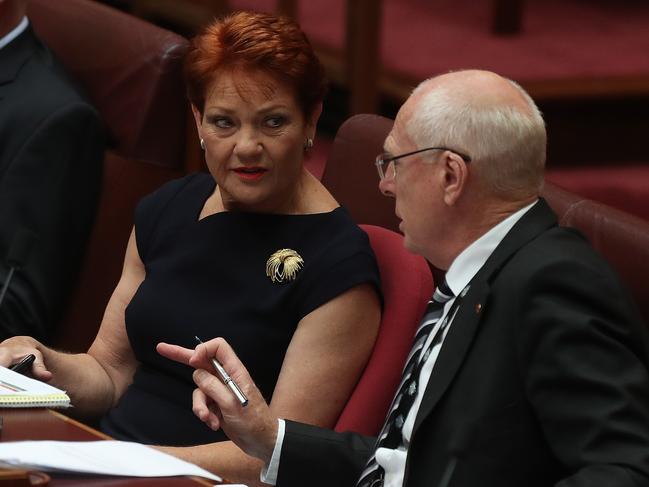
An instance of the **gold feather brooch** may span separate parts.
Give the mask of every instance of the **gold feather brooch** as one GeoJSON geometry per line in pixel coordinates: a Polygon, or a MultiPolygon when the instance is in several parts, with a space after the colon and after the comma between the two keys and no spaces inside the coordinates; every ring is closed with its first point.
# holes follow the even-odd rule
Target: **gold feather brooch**
{"type": "Polygon", "coordinates": [[[266,275],[270,278],[273,283],[281,283],[285,281],[290,281],[294,280],[304,264],[302,257],[294,250],[290,249],[280,249],[272,254],[267,261],[266,266],[266,275]]]}

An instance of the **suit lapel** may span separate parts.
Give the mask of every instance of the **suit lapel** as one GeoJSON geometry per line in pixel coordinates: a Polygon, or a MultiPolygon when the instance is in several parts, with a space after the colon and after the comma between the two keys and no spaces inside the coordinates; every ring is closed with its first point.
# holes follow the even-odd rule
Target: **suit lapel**
{"type": "Polygon", "coordinates": [[[489,290],[488,284],[483,281],[471,283],[469,290],[464,297],[453,320],[438,357],[427,385],[415,422],[413,432],[416,432],[422,421],[428,416],[447,389],[460,367],[477,331],[481,316],[489,290]]]}
{"type": "Polygon", "coordinates": [[[0,49],[0,99],[2,99],[6,90],[8,90],[11,84],[17,76],[23,66],[37,51],[39,47],[39,43],[30,26],[27,29],[2,49],[0,49]]]}
{"type": "Polygon", "coordinates": [[[556,217],[545,201],[541,198],[514,226],[497,247],[470,283],[468,292],[464,297],[452,322],[430,377],[414,424],[413,435],[427,416],[432,413],[436,404],[447,390],[462,364],[476,334],[490,294],[491,282],[508,260],[522,247],[542,233],[557,224],[556,217]]]}

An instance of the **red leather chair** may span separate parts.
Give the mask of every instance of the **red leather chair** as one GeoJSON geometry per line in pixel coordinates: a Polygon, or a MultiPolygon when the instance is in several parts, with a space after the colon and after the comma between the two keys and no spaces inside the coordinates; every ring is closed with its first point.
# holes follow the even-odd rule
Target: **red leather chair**
{"type": "Polygon", "coordinates": [[[360,225],[369,236],[371,245],[375,253],[380,271],[384,305],[379,334],[367,366],[344,409],[335,427],[337,431],[351,430],[369,435],[377,434],[383,423],[395,390],[399,382],[406,357],[412,345],[412,340],[427,303],[433,292],[432,276],[425,260],[408,252],[403,245],[403,236],[387,229],[371,225],[360,225]]]}
{"type": "Polygon", "coordinates": [[[598,202],[578,196],[554,185],[546,183],[543,195],[558,216],[560,225],[578,229],[590,242],[593,247],[605,258],[618,275],[633,297],[645,321],[649,325],[649,286],[647,286],[647,276],[649,272],[649,223],[645,220],[598,202]]]}
{"type": "Polygon", "coordinates": [[[102,188],[98,212],[85,255],[77,284],[54,344],[70,351],[85,351],[96,334],[105,306],[120,276],[125,247],[132,225],[133,210],[138,200],[168,180],[184,173],[187,110],[181,73],[182,60],[189,43],[184,38],[91,0],[29,0],[28,15],[36,32],[50,47],[71,75],[83,88],[103,119],[110,137],[110,148],[105,152],[102,188]]]}
{"type": "Polygon", "coordinates": [[[546,180],[589,199],[597,200],[649,221],[649,165],[645,162],[628,163],[618,162],[620,163],[583,165],[554,167],[547,170],[546,180]]]}
{"type": "MultiPolygon", "coordinates": [[[[576,195],[546,182],[542,195],[548,202],[557,214],[561,225],[573,227],[582,232],[590,241],[593,246],[610,264],[634,298],[646,322],[649,323],[649,287],[646,282],[649,271],[649,222],[597,202],[576,195]]],[[[375,156],[381,152],[384,140],[392,126],[393,121],[382,116],[365,114],[351,117],[340,128],[335,138],[323,176],[322,181],[340,203],[345,206],[357,222],[375,224],[398,232],[398,220],[394,214],[394,202],[380,194],[377,188],[378,178],[374,164],[375,156]]]]}
{"type": "Polygon", "coordinates": [[[393,120],[378,115],[360,114],[350,118],[341,125],[334,140],[321,181],[329,189],[340,204],[348,209],[355,220],[360,223],[377,225],[398,232],[398,220],[394,212],[394,200],[383,196],[378,189],[379,180],[374,161],[377,155],[383,152],[383,143],[393,124],[393,120]]]}

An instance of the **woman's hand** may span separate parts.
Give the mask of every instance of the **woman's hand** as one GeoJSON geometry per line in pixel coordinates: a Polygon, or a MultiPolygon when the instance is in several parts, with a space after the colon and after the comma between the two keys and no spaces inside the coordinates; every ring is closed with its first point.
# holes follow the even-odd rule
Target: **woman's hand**
{"type": "Polygon", "coordinates": [[[48,381],[52,379],[52,374],[48,369],[45,363],[43,352],[47,348],[38,341],[33,338],[26,336],[17,336],[4,340],[0,345],[0,366],[9,367],[18,362],[28,355],[32,353],[35,357],[30,373],[35,378],[42,381],[48,381]]]}
{"type": "Polygon", "coordinates": [[[196,369],[192,377],[198,387],[193,394],[193,413],[212,429],[217,430],[221,428],[236,445],[248,454],[258,458],[266,463],[270,462],[277,435],[278,422],[252,380],[248,372],[227,342],[221,338],[216,338],[198,346],[193,350],[178,346],[161,343],[157,345],[157,351],[165,357],[191,366],[196,369]],[[248,405],[243,408],[231,391],[217,376],[210,361],[212,357],[219,361],[248,398],[248,405]]]}

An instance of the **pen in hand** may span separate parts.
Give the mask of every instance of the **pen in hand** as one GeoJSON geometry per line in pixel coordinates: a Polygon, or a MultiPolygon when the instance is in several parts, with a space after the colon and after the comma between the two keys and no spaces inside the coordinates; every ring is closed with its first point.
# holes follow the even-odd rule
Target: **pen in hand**
{"type": "MultiPolygon", "coordinates": [[[[238,386],[225,370],[221,364],[213,357],[211,357],[210,361],[223,382],[233,393],[240,403],[243,408],[248,404],[248,399],[238,386]]],[[[204,344],[199,337],[195,336],[196,341],[200,344],[204,344]]]]}
{"type": "Polygon", "coordinates": [[[22,374],[26,374],[31,369],[32,365],[35,360],[35,354],[29,354],[15,364],[11,365],[9,369],[15,372],[22,374]]]}

